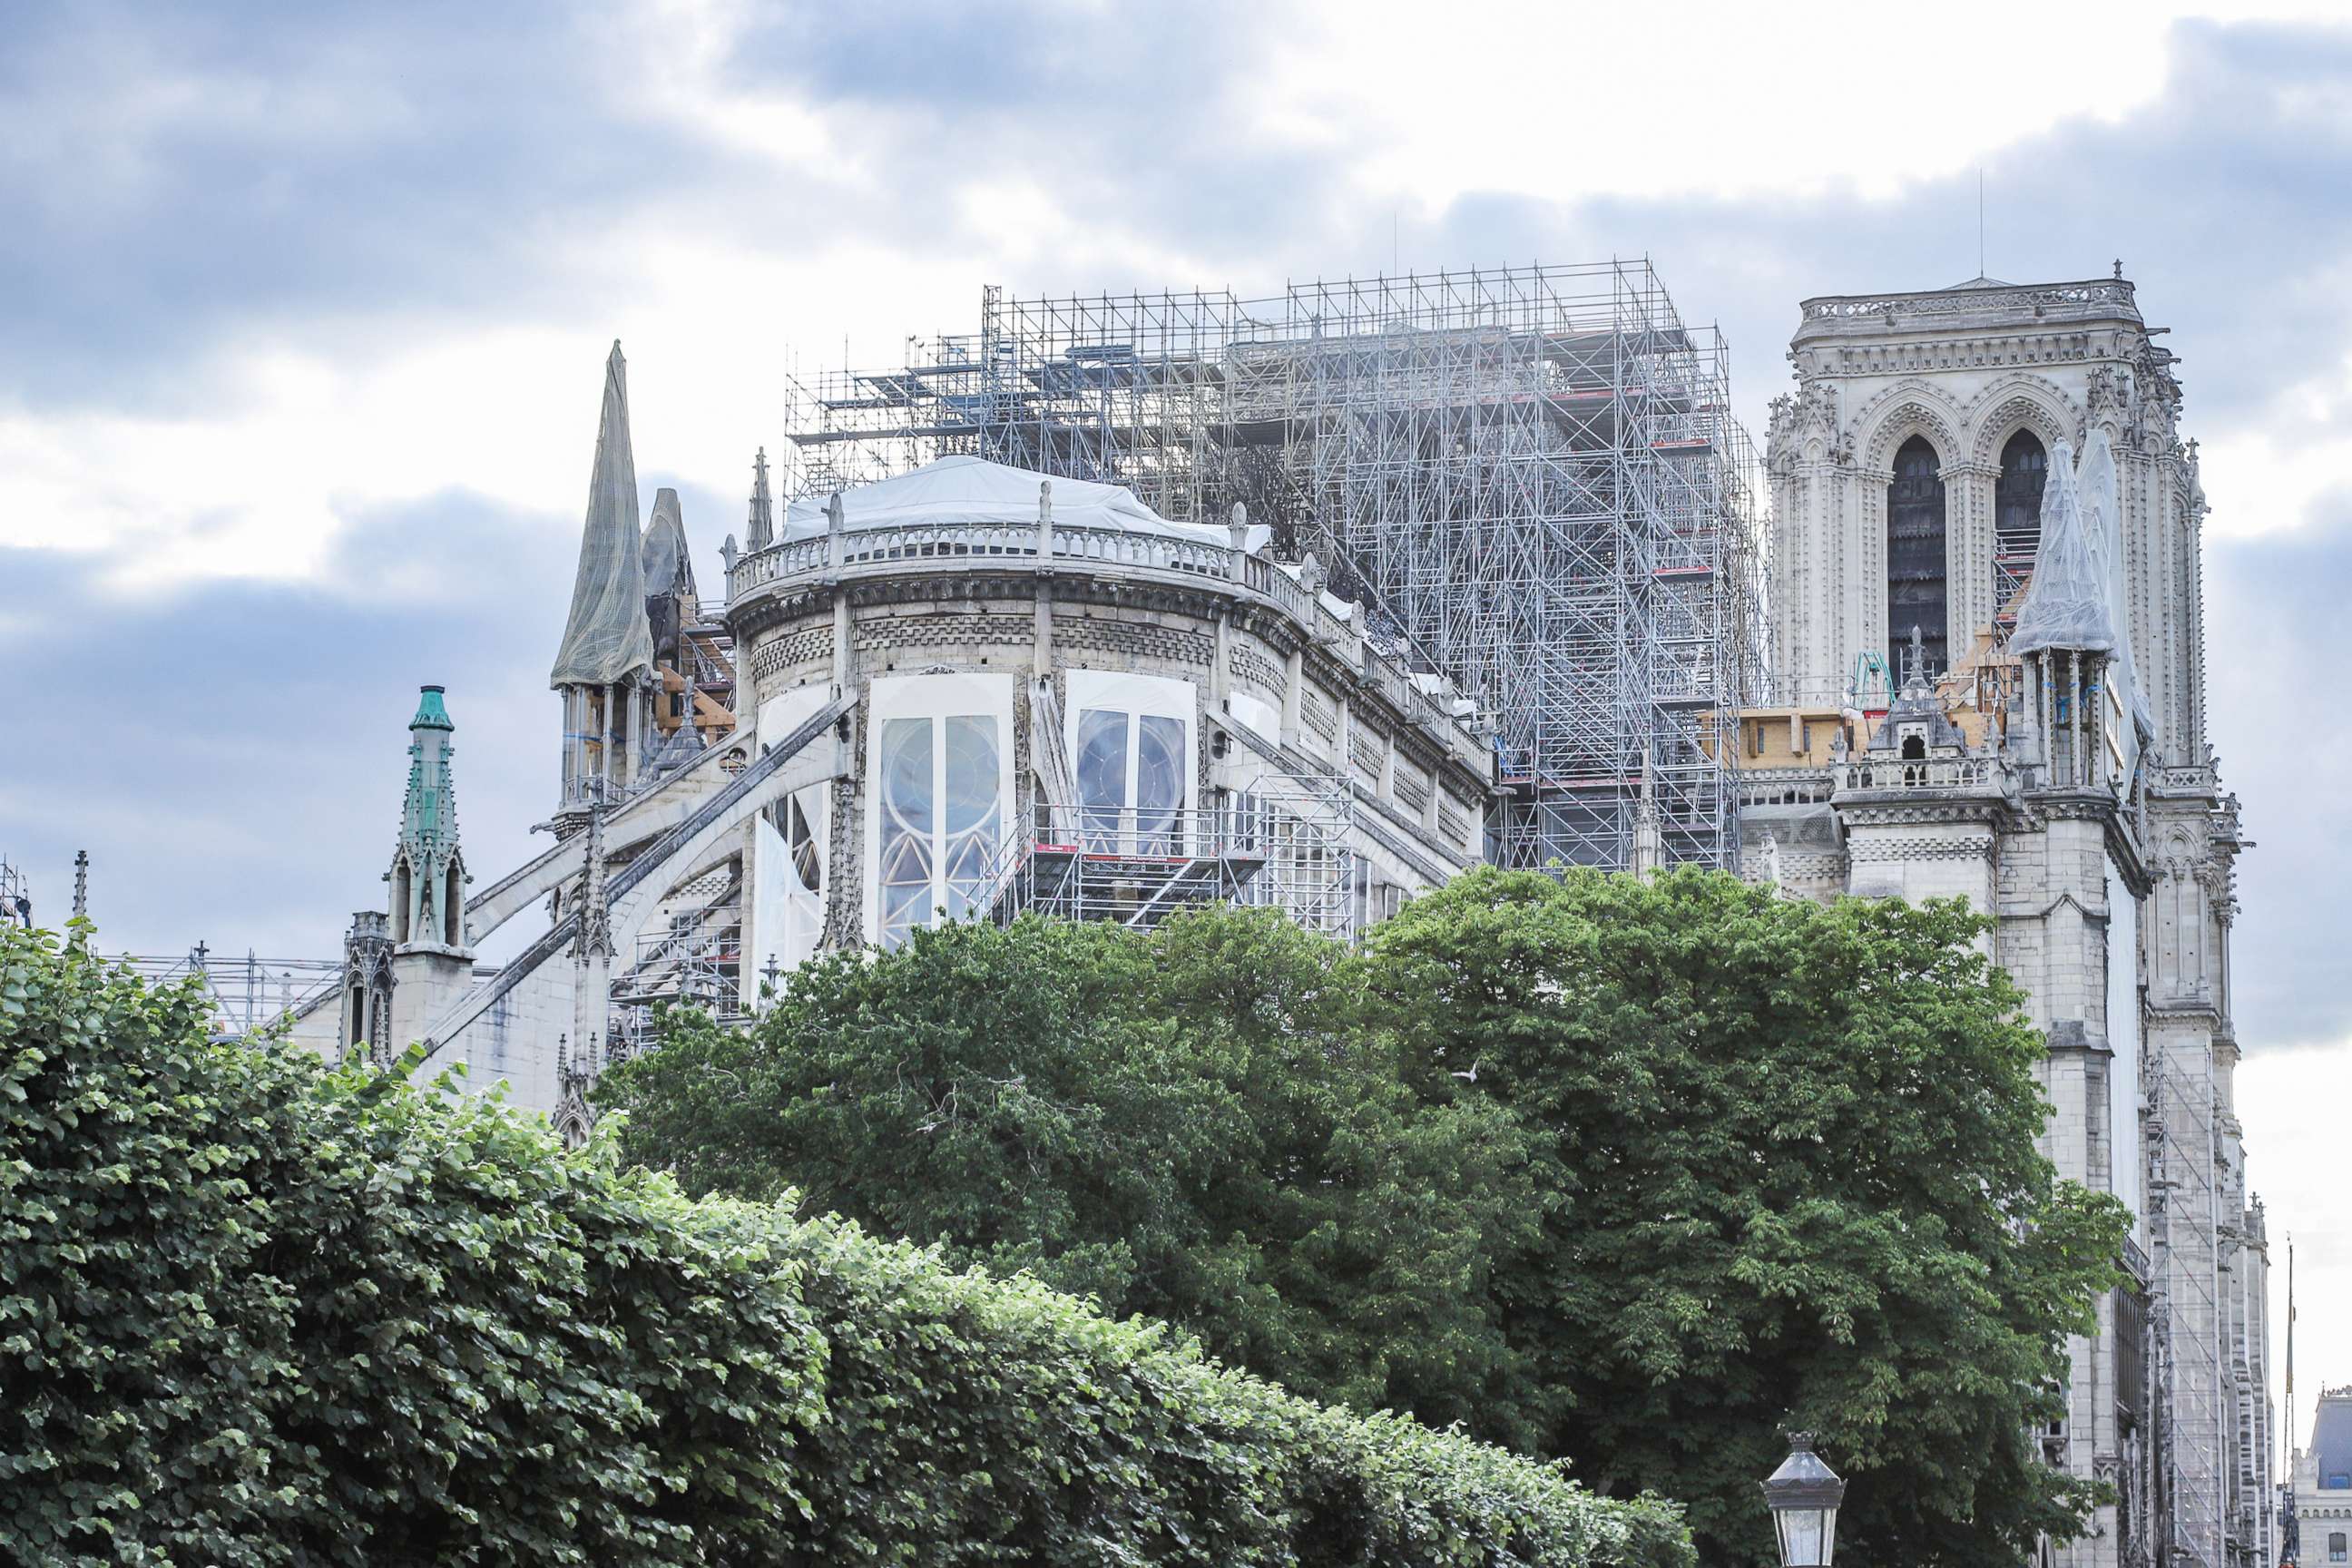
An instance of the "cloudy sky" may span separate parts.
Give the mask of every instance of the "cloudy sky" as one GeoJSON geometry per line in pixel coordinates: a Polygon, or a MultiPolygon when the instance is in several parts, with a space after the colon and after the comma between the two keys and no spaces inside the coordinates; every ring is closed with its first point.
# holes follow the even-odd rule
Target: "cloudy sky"
{"type": "Polygon", "coordinates": [[[1198,285],[1267,292],[1293,276],[1650,255],[1687,316],[1724,325],[1745,418],[1759,432],[1801,296],[1953,283],[1983,268],[2015,281],[2103,277],[2118,258],[2183,363],[2189,431],[2204,441],[2216,739],[2252,831],[2236,953],[2241,1108],[2275,1238],[2295,1234],[2303,1285],[2302,1383],[2352,1382],[2352,1242],[2330,1144],[2352,1087],[2352,829],[2341,806],[2352,749],[2335,714],[2352,563],[2352,36],[2313,8],[2176,15],[2166,5],[1977,5],[1894,21],[1885,8],[1675,7],[1449,6],[750,6],[704,0],[629,6],[18,4],[0,44],[0,666],[14,693],[0,753],[0,848],[59,914],[77,847],[94,857],[94,906],[110,945],[330,956],[351,910],[379,901],[417,683],[449,686],[469,858],[502,869],[553,803],[557,710],[545,684],[572,569],[605,349],[626,342],[641,484],[677,486],[703,571],[740,518],[752,448],[782,446],[784,375],[898,353],[906,334],[968,330],[984,283],[1019,294],[1198,285]]]}

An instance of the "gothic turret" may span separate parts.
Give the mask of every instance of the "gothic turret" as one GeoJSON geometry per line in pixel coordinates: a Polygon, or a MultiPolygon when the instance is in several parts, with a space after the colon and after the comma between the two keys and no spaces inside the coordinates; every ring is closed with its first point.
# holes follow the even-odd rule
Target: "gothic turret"
{"type": "Polygon", "coordinates": [[[362,1046],[378,1061],[388,1061],[413,1041],[424,1037],[433,1018],[462,996],[471,983],[473,961],[465,921],[467,872],[459,841],[452,768],[454,727],[439,685],[426,685],[410,723],[409,770],[397,842],[384,879],[388,889],[384,910],[358,911],[345,941],[341,1033],[344,1044],[362,1046]]]}
{"type": "Polygon", "coordinates": [[[745,549],[754,552],[767,548],[773,543],[773,513],[767,463],[762,447],[755,456],[755,482],[750,503],[745,549]]]}
{"type": "Polygon", "coordinates": [[[386,880],[392,887],[387,909],[394,944],[463,948],[465,942],[463,916],[465,873],[459,843],[451,769],[453,723],[445,707],[443,686],[423,686],[418,709],[411,722],[410,768],[399,840],[386,880]]]}
{"type": "Polygon", "coordinates": [[[598,442],[571,607],[550,682],[563,696],[562,811],[576,814],[585,804],[587,781],[602,778],[624,794],[641,765],[656,658],[646,612],[636,481],[628,421],[625,362],[616,340],[606,365],[598,442]]]}

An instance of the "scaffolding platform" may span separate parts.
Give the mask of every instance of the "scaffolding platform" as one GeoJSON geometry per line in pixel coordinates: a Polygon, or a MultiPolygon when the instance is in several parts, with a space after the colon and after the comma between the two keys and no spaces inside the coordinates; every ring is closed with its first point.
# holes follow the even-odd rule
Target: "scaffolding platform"
{"type": "Polygon", "coordinates": [[[1203,811],[1150,812],[1054,805],[1042,808],[1038,830],[1003,841],[976,908],[1001,924],[1032,912],[1075,920],[1112,920],[1148,929],[1181,910],[1217,902],[1276,905],[1310,928],[1344,937],[1354,935],[1365,918],[1355,899],[1358,858],[1349,843],[1353,805],[1337,780],[1322,791],[1307,786],[1231,794],[1224,804],[1203,811]]]}

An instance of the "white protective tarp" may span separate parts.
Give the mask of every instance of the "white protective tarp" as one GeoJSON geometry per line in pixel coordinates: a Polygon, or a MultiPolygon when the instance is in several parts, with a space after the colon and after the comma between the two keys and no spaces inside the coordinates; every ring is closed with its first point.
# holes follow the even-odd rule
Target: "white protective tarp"
{"type": "Polygon", "coordinates": [[[2060,441],[2052,451],[2041,516],[2041,534],[2031,580],[2019,609],[2011,647],[2020,656],[2052,648],[2105,653],[2115,649],[2118,634],[2110,610],[2113,601],[2100,551],[2092,542],[2090,526],[2084,514],[2071,443],[2060,441]]]}
{"type": "Polygon", "coordinates": [[[2119,668],[2111,676],[2139,735],[2152,740],[2156,734],[2152,711],[2138,683],[2128,619],[2126,574],[2118,469],[2105,431],[2095,429],[2088,437],[2077,479],[2085,531],[2097,554],[2108,594],[2109,621],[2116,633],[2115,664],[2119,668]]]}
{"type": "Polygon", "coordinates": [[[551,677],[551,686],[608,685],[637,671],[651,672],[654,651],[646,610],[636,483],[628,423],[624,361],[617,340],[607,361],[598,441],[575,582],[564,635],[551,677]]]}
{"type": "Polygon", "coordinates": [[[2107,678],[2116,700],[2110,710],[2123,719],[2110,728],[2120,759],[2121,782],[2127,784],[2136,770],[2143,739],[2155,736],[2151,710],[2139,689],[2128,634],[2118,470],[2105,433],[2092,431],[2078,467],[2070,444],[2059,441],[2053,451],[2042,512],[2042,535],[2032,578],[2020,606],[2011,647],[2020,656],[2053,648],[2109,654],[2107,678]]]}
{"type": "MultiPolygon", "coordinates": [[[[1055,523],[1228,546],[1231,535],[1225,527],[1172,521],[1159,516],[1124,487],[1042,474],[967,456],[940,458],[901,475],[841,492],[845,529],[853,531],[922,524],[1034,524],[1039,515],[1040,484],[1050,479],[1052,513],[1055,523]]],[[[826,498],[818,495],[792,501],[787,509],[778,542],[824,537],[827,531],[826,498]]],[[[1272,531],[1264,524],[1252,524],[1245,536],[1252,553],[1264,550],[1272,531]]]]}

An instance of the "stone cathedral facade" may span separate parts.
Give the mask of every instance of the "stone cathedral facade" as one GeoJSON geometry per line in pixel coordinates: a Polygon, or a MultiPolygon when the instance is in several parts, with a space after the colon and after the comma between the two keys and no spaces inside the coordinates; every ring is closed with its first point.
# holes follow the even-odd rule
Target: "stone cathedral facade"
{"type": "Polygon", "coordinates": [[[1746,873],[1796,896],[1960,896],[1994,919],[1989,954],[2020,982],[2048,1045],[2042,1080],[2053,1110],[2043,1148],[2063,1174],[2119,1197],[2136,1215],[2126,1262],[2135,1283],[2102,1303],[2096,1332],[2073,1342],[2064,1416],[2040,1436],[2053,1463],[2114,1486],[2087,1538],[2047,1553],[2073,1568],[2263,1568],[2276,1558],[2265,1356],[2267,1252],[2230,1091],[2239,1049],[2231,1018],[2228,953],[2240,821],[2208,740],[2200,542],[2205,505],[2195,444],[2180,438],[2178,362],[2144,321],[2121,269],[2112,279],[2022,287],[1980,279],[1948,290],[1806,300],[1791,346],[1796,388],[1774,401],[1767,456],[1774,517],[1771,634],[1777,702],[1741,715],[1742,837],[1746,873]]]}

